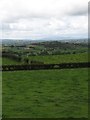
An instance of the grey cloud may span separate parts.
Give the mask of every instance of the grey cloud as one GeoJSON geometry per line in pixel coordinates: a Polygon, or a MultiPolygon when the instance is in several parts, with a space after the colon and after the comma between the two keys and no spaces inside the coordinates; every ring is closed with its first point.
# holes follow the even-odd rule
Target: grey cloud
{"type": "Polygon", "coordinates": [[[74,7],[70,12],[69,10],[69,15],[74,16],[86,16],[88,13],[88,7],[86,5],[85,7],[81,6],[74,6],[74,7]]]}
{"type": "Polygon", "coordinates": [[[2,23],[2,31],[9,31],[10,29],[10,28],[9,24],[5,23],[2,23]]]}
{"type": "Polygon", "coordinates": [[[70,15],[75,16],[84,16],[88,14],[87,10],[84,10],[80,11],[75,11],[70,13],[70,15]]]}
{"type": "Polygon", "coordinates": [[[55,36],[61,35],[59,36],[65,35],[67,36],[68,34],[77,33],[83,34],[84,33],[86,29],[81,25],[86,23],[87,13],[88,13],[86,5],[83,4],[87,2],[87,1],[88,0],[83,0],[84,1],[86,1],[86,2],[83,3],[82,1],[82,0],[78,0],[72,1],[74,0],[44,0],[44,4],[42,1],[43,0],[27,0],[29,2],[26,2],[26,0],[13,0],[15,3],[12,2],[12,0],[5,0],[1,0],[5,2],[4,3],[3,6],[5,7],[0,8],[0,17],[3,16],[2,21],[2,26],[3,34],[7,37],[29,37],[37,39],[37,37],[41,37],[50,36],[57,35],[55,36]],[[1,11],[6,11],[2,13],[1,12],[1,11]],[[8,2],[9,1],[10,5],[9,6],[8,2]],[[20,3],[17,5],[18,1],[20,3]],[[83,16],[86,18],[81,18],[83,16]],[[20,2],[24,1],[23,2],[23,3],[20,2]],[[30,2],[32,1],[33,3],[30,2]],[[35,4],[36,3],[38,4],[35,4]],[[7,33],[9,34],[6,34],[7,33]]]}

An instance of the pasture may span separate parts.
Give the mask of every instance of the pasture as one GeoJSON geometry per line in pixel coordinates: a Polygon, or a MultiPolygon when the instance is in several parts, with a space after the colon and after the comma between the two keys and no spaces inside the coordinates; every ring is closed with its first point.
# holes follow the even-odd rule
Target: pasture
{"type": "Polygon", "coordinates": [[[47,64],[53,63],[51,64],[59,63],[63,63],[76,62],[87,62],[88,60],[88,53],[79,53],[77,54],[72,54],[58,55],[52,55],[38,56],[30,56],[29,58],[30,60],[34,60],[41,61],[47,64]]]}
{"type": "MultiPolygon", "coordinates": [[[[27,57],[30,59],[28,60],[37,61],[44,62],[46,64],[56,64],[63,63],[78,62],[88,62],[88,53],[79,53],[77,54],[72,54],[58,55],[52,55],[38,56],[33,56],[27,57]]],[[[20,64],[24,64],[23,61],[20,62],[13,60],[12,59],[3,57],[2,60],[2,64],[5,65],[9,65],[20,64]]]]}
{"type": "Polygon", "coordinates": [[[16,61],[9,58],[3,57],[2,60],[2,65],[12,65],[17,64],[21,64],[21,63],[16,61]]]}
{"type": "Polygon", "coordinates": [[[3,117],[10,118],[62,118],[73,117],[75,118],[86,117],[87,119],[88,115],[88,69],[84,68],[80,69],[73,69],[53,70],[46,70],[26,71],[8,72],[4,72],[2,73],[3,81],[3,117]]]}
{"type": "Polygon", "coordinates": [[[0,56],[0,65],[2,65],[2,58],[0,56]]]}

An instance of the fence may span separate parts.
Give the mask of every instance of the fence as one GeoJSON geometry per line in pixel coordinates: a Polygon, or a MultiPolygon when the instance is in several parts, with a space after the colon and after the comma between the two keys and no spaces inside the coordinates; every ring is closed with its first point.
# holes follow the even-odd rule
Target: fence
{"type": "Polygon", "coordinates": [[[39,65],[41,64],[37,65],[39,64],[27,65],[6,65],[0,66],[0,70],[5,71],[11,71],[24,70],[34,70],[47,69],[64,69],[77,68],[86,68],[90,67],[90,63],[88,62],[84,62],[82,63],[69,63],[55,64],[43,64],[39,65]]]}

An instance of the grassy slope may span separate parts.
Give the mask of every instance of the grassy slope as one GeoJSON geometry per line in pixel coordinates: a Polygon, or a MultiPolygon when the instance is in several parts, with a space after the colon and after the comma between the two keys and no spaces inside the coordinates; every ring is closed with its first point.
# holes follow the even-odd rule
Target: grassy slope
{"type": "Polygon", "coordinates": [[[2,72],[0,70],[0,119],[2,115],[2,72]]]}
{"type": "Polygon", "coordinates": [[[0,65],[2,65],[2,58],[0,56],[0,65]]]}
{"type": "Polygon", "coordinates": [[[88,98],[88,74],[87,69],[74,69],[68,70],[48,70],[42,71],[27,71],[9,72],[3,72],[3,113],[4,117],[19,117],[23,118],[26,117],[33,118],[33,117],[37,118],[44,117],[48,118],[52,117],[51,118],[57,117],[55,118],[62,117],[87,117],[88,115],[88,106],[87,102],[88,98]]]}
{"type": "Polygon", "coordinates": [[[5,65],[11,65],[16,64],[20,64],[20,62],[18,62],[9,58],[2,58],[2,64],[5,65]]]}
{"type": "MultiPolygon", "coordinates": [[[[62,63],[66,62],[64,63],[71,62],[84,62],[88,61],[88,54],[86,53],[81,53],[79,54],[73,54],[59,55],[55,55],[41,56],[31,56],[29,57],[31,61],[32,60],[43,61],[45,63],[62,63]]],[[[21,63],[8,58],[4,58],[2,59],[2,63],[3,65],[7,65],[12,64],[10,65],[15,64],[21,64],[21,63]]]]}
{"type": "Polygon", "coordinates": [[[60,55],[55,55],[49,56],[51,55],[45,56],[30,56],[30,60],[34,60],[43,61],[45,63],[56,63],[69,62],[84,62],[88,61],[88,54],[86,53],[82,53],[78,54],[74,54],[60,55]]]}

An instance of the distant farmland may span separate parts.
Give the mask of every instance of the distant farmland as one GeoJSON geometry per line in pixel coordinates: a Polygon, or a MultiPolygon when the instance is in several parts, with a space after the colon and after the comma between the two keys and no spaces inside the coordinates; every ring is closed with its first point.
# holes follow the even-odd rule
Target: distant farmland
{"type": "Polygon", "coordinates": [[[73,117],[75,118],[86,117],[87,119],[88,115],[88,69],[74,69],[68,70],[70,69],[64,70],[47,70],[46,71],[42,70],[38,71],[39,70],[33,71],[27,71],[7,72],[3,72],[3,117],[12,118],[59,118],[65,117],[63,118],[73,117]]]}

